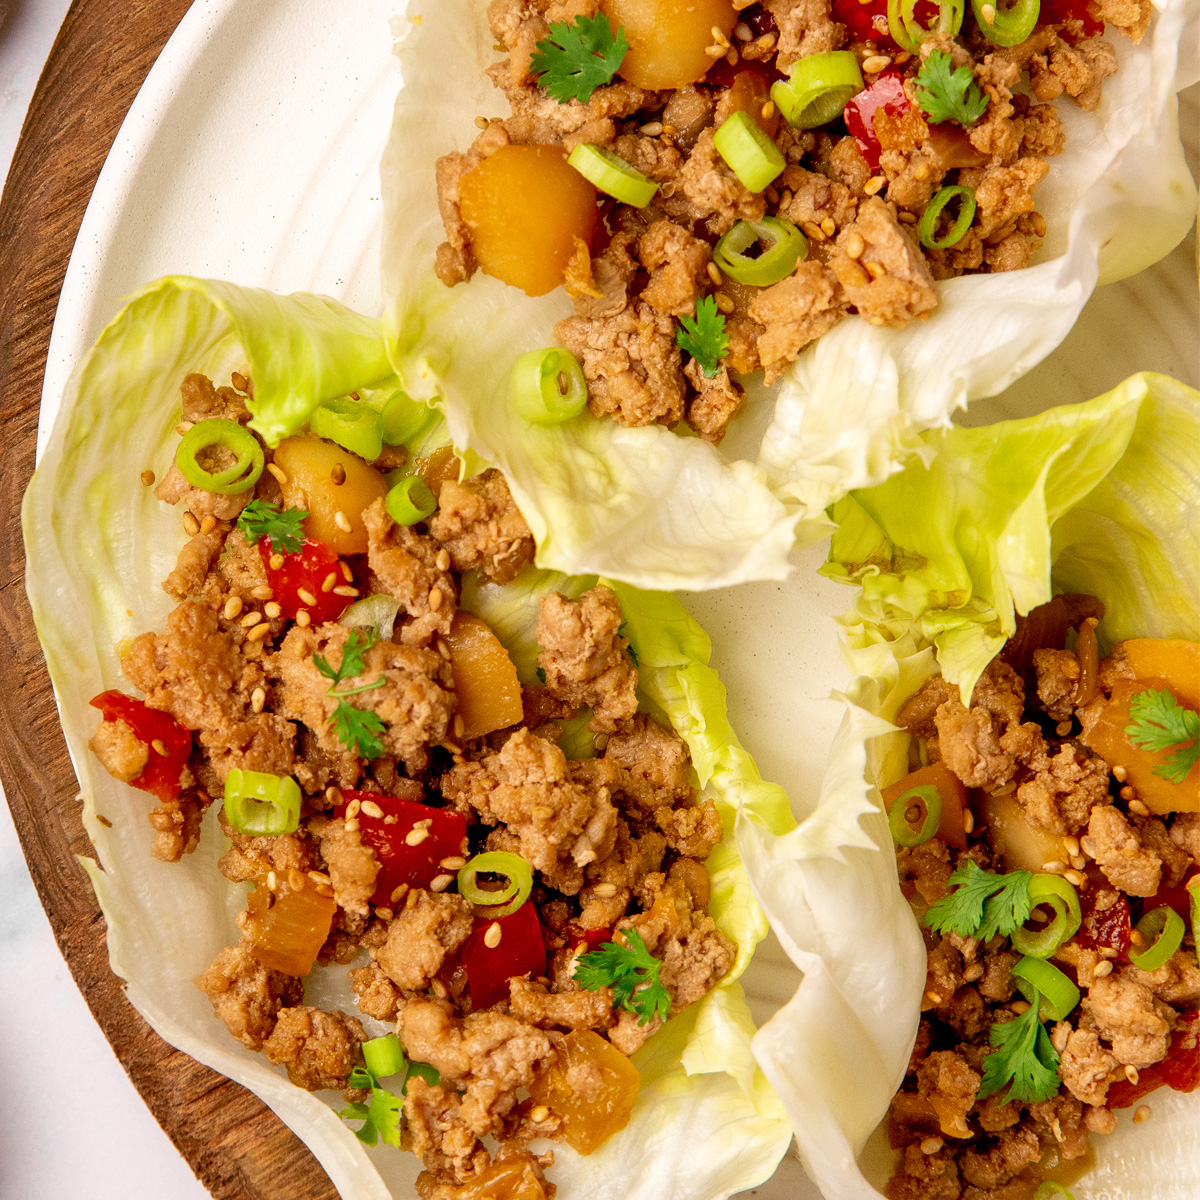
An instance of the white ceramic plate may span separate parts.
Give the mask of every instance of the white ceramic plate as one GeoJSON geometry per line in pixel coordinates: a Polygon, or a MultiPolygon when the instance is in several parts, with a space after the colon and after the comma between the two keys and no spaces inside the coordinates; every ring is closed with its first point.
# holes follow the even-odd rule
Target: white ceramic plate
{"type": "MultiPolygon", "coordinates": [[[[389,127],[400,68],[390,53],[389,19],[397,6],[387,0],[332,4],[325,0],[197,0],[164,50],[129,113],[94,190],[63,285],[45,377],[39,439],[43,445],[72,369],[129,292],[149,279],[171,272],[218,277],[281,291],[310,290],[329,294],[364,312],[379,312],[378,255],[381,218],[377,164],[389,127]]],[[[815,801],[825,757],[841,709],[826,697],[843,680],[832,617],[848,604],[849,594],[815,575],[822,547],[797,556],[797,572],[789,584],[760,584],[689,597],[688,605],[714,638],[714,662],[727,685],[734,722],[765,775],[786,784],[799,812],[815,801]]],[[[1194,236],[1154,270],[1098,293],[1063,346],[1024,381],[970,414],[970,421],[994,419],[1092,397],[1140,368],[1162,370],[1200,386],[1194,236]]],[[[755,1017],[762,1021],[792,994],[798,977],[772,938],[762,947],[744,981],[755,1017]]],[[[767,1200],[815,1200],[815,1191],[790,1157],[756,1194],[767,1200]]],[[[1194,91],[1180,126],[1198,130],[1194,91]]],[[[386,1171],[386,1148],[375,1160],[386,1171]]]]}

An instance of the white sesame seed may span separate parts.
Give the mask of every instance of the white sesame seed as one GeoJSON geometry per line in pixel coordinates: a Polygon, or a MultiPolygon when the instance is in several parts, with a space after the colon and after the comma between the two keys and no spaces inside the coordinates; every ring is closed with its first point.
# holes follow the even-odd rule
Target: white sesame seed
{"type": "Polygon", "coordinates": [[[308,627],[311,622],[311,617],[306,609],[299,609],[295,617],[296,624],[303,628],[308,627]]]}
{"type": "Polygon", "coordinates": [[[447,871],[457,871],[466,865],[466,859],[459,856],[450,856],[440,860],[439,866],[447,871]]]}
{"type": "Polygon", "coordinates": [[[183,524],[185,532],[190,536],[194,536],[200,532],[200,524],[196,517],[189,511],[184,513],[183,518],[183,524]]]}
{"type": "Polygon", "coordinates": [[[865,251],[865,244],[864,240],[860,234],[856,232],[852,232],[847,237],[844,249],[846,254],[852,259],[858,260],[865,251]]]}
{"type": "Polygon", "coordinates": [[[980,9],[980,14],[985,22],[990,25],[994,25],[996,17],[996,10],[995,6],[989,3],[984,3],[980,9]]]}
{"type": "Polygon", "coordinates": [[[531,1110],[530,1115],[531,1122],[539,1124],[545,1122],[548,1118],[550,1114],[550,1109],[544,1105],[538,1105],[531,1110]]]}
{"type": "Polygon", "coordinates": [[[430,610],[436,612],[441,608],[444,597],[443,591],[439,587],[435,587],[430,590],[428,600],[430,610]]]}
{"type": "Polygon", "coordinates": [[[156,738],[152,740],[151,745],[155,752],[161,756],[166,757],[169,753],[164,743],[161,739],[156,738]]]}
{"type": "Polygon", "coordinates": [[[352,531],[353,527],[349,517],[341,510],[335,510],[334,515],[334,523],[342,532],[349,533],[352,531]]]}
{"type": "Polygon", "coordinates": [[[883,189],[887,182],[885,177],[881,176],[876,176],[868,180],[864,188],[864,193],[869,196],[873,196],[883,189]]]}
{"type": "Polygon", "coordinates": [[[1137,1068],[1131,1065],[1125,1065],[1125,1075],[1128,1082],[1136,1086],[1138,1082],[1139,1076],[1137,1068]]]}
{"type": "Polygon", "coordinates": [[[448,551],[444,547],[439,550],[435,560],[435,564],[438,570],[445,573],[449,568],[451,564],[451,557],[448,551]]]}
{"type": "Polygon", "coordinates": [[[1112,973],[1114,968],[1111,960],[1107,959],[1103,959],[1094,967],[1093,974],[1095,978],[1103,978],[1112,973]]]}
{"type": "Polygon", "coordinates": [[[618,890],[615,884],[607,882],[596,885],[592,890],[595,896],[599,898],[605,899],[614,897],[618,890]]]}
{"type": "Polygon", "coordinates": [[[359,589],[348,585],[342,585],[331,588],[332,594],[344,597],[351,598],[359,596],[359,589]]]}
{"type": "Polygon", "coordinates": [[[484,935],[484,942],[487,947],[493,949],[497,947],[501,940],[503,930],[498,922],[492,922],[488,927],[484,935]]]}
{"type": "Polygon", "coordinates": [[[254,689],[251,696],[251,707],[254,713],[261,713],[265,705],[266,695],[265,689],[260,686],[254,689]]]}
{"type": "Polygon", "coordinates": [[[872,55],[863,60],[862,65],[862,70],[866,73],[878,73],[882,71],[891,64],[891,57],[883,55],[872,55]]]}
{"type": "Polygon", "coordinates": [[[381,819],[384,815],[383,811],[377,803],[368,799],[361,802],[361,813],[373,819],[381,819]]]}
{"type": "Polygon", "coordinates": [[[264,613],[268,618],[273,619],[280,617],[282,611],[280,605],[274,601],[270,601],[264,605],[264,613]]]}
{"type": "Polygon", "coordinates": [[[1133,1122],[1140,1124],[1150,1119],[1152,1111],[1149,1105],[1140,1105],[1135,1111],[1132,1118],[1133,1122]]]}
{"type": "Polygon", "coordinates": [[[437,892],[444,891],[453,881],[454,877],[449,874],[440,874],[433,879],[430,884],[430,890],[437,892]]]}
{"type": "Polygon", "coordinates": [[[1128,802],[1129,811],[1139,816],[1149,816],[1149,810],[1145,803],[1138,799],[1133,799],[1128,802]]]}
{"type": "Polygon", "coordinates": [[[223,609],[223,616],[228,620],[233,620],[242,612],[243,604],[241,598],[235,595],[228,598],[223,609]]]}
{"type": "Polygon", "coordinates": [[[321,589],[323,593],[329,593],[337,584],[337,574],[331,570],[327,575],[322,582],[321,589]]]}
{"type": "Polygon", "coordinates": [[[406,845],[415,847],[424,842],[430,835],[428,829],[414,828],[406,835],[405,840],[406,845]]]}
{"type": "Polygon", "coordinates": [[[283,488],[289,484],[289,478],[282,468],[272,462],[267,464],[267,469],[283,488]]]}
{"type": "Polygon", "coordinates": [[[252,642],[262,641],[271,631],[269,622],[264,622],[255,626],[248,631],[246,635],[247,641],[252,642]]]}
{"type": "Polygon", "coordinates": [[[936,1137],[930,1137],[923,1140],[920,1144],[921,1152],[926,1155],[932,1155],[938,1153],[942,1148],[944,1144],[943,1139],[936,1137]]]}

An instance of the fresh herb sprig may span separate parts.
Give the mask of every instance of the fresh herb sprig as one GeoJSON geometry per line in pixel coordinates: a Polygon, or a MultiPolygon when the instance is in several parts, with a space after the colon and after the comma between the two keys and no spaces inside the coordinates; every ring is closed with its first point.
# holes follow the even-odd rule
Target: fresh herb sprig
{"type": "Polygon", "coordinates": [[[969,66],[964,65],[952,70],[950,53],[935,49],[923,63],[915,78],[918,104],[929,119],[935,123],[955,121],[967,128],[980,119],[988,107],[989,99],[980,89],[969,66]]]}
{"type": "Polygon", "coordinates": [[[1011,1084],[1003,1102],[1027,1104],[1047,1100],[1059,1091],[1061,1080],[1057,1070],[1060,1059],[1039,1017],[1041,998],[1035,988],[1030,1008],[1012,1021],[993,1024],[989,1033],[990,1044],[996,1048],[984,1059],[984,1072],[976,1098],[982,1100],[1011,1084]]]}
{"type": "Polygon", "coordinates": [[[1131,745],[1155,752],[1178,747],[1172,755],[1152,768],[1155,774],[1176,785],[1182,784],[1200,756],[1200,714],[1183,706],[1168,689],[1141,691],[1131,699],[1129,709],[1132,720],[1125,728],[1125,734],[1131,745]]]}
{"type": "Polygon", "coordinates": [[[998,934],[1009,936],[1029,917],[1031,906],[1028,887],[1033,873],[1023,870],[1001,875],[983,870],[974,861],[968,860],[950,875],[951,892],[930,906],[924,918],[924,924],[940,934],[952,933],[986,942],[998,934]]]}
{"type": "Polygon", "coordinates": [[[263,537],[269,538],[274,553],[294,553],[301,550],[305,537],[302,524],[309,514],[306,510],[295,508],[280,509],[277,505],[255,498],[244,508],[237,521],[237,528],[250,544],[255,544],[263,537]]]}
{"type": "Polygon", "coordinates": [[[715,299],[711,295],[697,301],[695,318],[684,315],[679,318],[680,327],[676,331],[676,344],[698,362],[706,378],[712,378],[716,375],[720,359],[729,352],[729,340],[724,316],[718,311],[715,299]]]}
{"type": "Polygon", "coordinates": [[[349,1086],[354,1089],[368,1090],[370,1094],[366,1103],[352,1102],[337,1115],[344,1120],[361,1120],[365,1123],[355,1132],[355,1136],[366,1145],[374,1146],[381,1138],[385,1144],[396,1148],[400,1148],[400,1119],[402,1099],[390,1091],[379,1086],[376,1077],[365,1067],[357,1066],[350,1073],[349,1086]]]}
{"type": "Polygon", "coordinates": [[[573,977],[584,989],[591,990],[607,987],[612,988],[615,1004],[639,1015],[638,1025],[644,1025],[656,1016],[665,1021],[671,1014],[671,996],[659,979],[661,961],[651,955],[639,933],[632,927],[620,931],[623,942],[610,941],[578,958],[573,977]]]}
{"type": "Polygon", "coordinates": [[[596,89],[610,82],[619,68],[629,48],[623,28],[618,27],[615,37],[606,16],[600,14],[593,17],[579,15],[573,23],[557,22],[551,24],[548,37],[538,42],[530,61],[530,70],[544,90],[562,105],[576,98],[586,105],[596,89]]]}
{"type": "Polygon", "coordinates": [[[371,630],[364,634],[358,630],[353,630],[344,644],[340,666],[336,669],[321,655],[313,654],[313,664],[322,675],[332,683],[325,695],[337,699],[337,705],[330,719],[336,734],[343,743],[361,757],[374,760],[383,754],[385,748],[379,735],[385,730],[385,723],[375,712],[358,708],[348,703],[344,697],[386,686],[386,679],[382,675],[373,681],[353,688],[339,689],[339,685],[345,680],[363,673],[365,669],[365,653],[377,640],[377,631],[371,630]]]}

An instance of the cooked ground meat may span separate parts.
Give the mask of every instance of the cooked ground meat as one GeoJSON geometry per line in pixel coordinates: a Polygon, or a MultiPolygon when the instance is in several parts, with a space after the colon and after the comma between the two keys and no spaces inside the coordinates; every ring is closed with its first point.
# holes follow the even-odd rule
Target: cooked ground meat
{"type": "Polygon", "coordinates": [[[262,966],[257,961],[249,944],[244,939],[238,945],[222,951],[207,970],[194,983],[210,998],[216,1016],[224,1022],[231,1035],[253,1050],[260,1050],[272,1032],[281,1008],[298,1004],[302,996],[302,981],[262,966]]]}
{"type": "Polygon", "coordinates": [[[438,494],[438,508],[429,523],[430,535],[449,551],[454,569],[460,572],[476,569],[486,578],[497,583],[511,582],[526,564],[533,561],[535,546],[528,526],[515,504],[503,475],[494,468],[461,483],[451,479],[445,482],[438,494]]]}
{"type": "Polygon", "coordinates": [[[1163,864],[1156,854],[1142,845],[1135,831],[1119,809],[1110,804],[1092,809],[1088,825],[1088,839],[1094,857],[1100,869],[1113,885],[1120,890],[1136,896],[1152,896],[1158,891],[1163,864]]]}
{"type": "Polygon", "coordinates": [[[372,950],[372,958],[397,987],[406,992],[420,991],[429,986],[448,955],[458,949],[471,933],[473,925],[471,905],[460,895],[416,889],[409,892],[404,905],[388,924],[386,940],[382,946],[372,950]]]}
{"type": "Polygon", "coordinates": [[[362,1062],[361,1044],[367,1037],[360,1021],[339,1011],[328,1012],[308,1005],[280,1009],[274,1028],[263,1046],[264,1054],[273,1064],[286,1066],[290,1082],[309,1091],[347,1088],[351,1069],[362,1062]]]}
{"type": "Polygon", "coordinates": [[[358,829],[349,829],[344,819],[327,820],[321,816],[310,821],[308,828],[319,841],[320,853],[331,881],[337,902],[344,910],[364,916],[369,915],[369,903],[381,865],[373,850],[363,842],[358,829]]]}

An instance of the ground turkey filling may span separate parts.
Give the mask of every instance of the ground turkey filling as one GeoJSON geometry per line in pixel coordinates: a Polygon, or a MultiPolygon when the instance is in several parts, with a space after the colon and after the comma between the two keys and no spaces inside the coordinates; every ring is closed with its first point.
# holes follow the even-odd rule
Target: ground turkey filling
{"type": "MultiPolygon", "coordinates": [[[[1190,935],[1164,966],[1144,972],[1129,959],[1131,925],[1194,874],[1200,859],[1200,814],[1188,811],[1155,817],[1124,779],[1080,742],[1117,682],[1134,676],[1119,646],[1099,665],[1093,697],[1080,704],[1081,657],[1057,643],[1013,650],[1020,632],[1006,654],[988,666],[966,708],[956,688],[935,675],[901,709],[897,720],[970,789],[970,809],[986,813],[987,797],[1013,796],[1028,826],[1045,840],[1050,861],[1030,869],[1062,874],[1078,889],[1084,920],[1078,932],[1055,951],[1051,961],[1078,984],[1083,1000],[1064,1020],[1049,1023],[1050,1041],[1059,1055],[1060,1091],[1041,1103],[1001,1103],[1007,1090],[977,1101],[991,1028],[1028,1010],[1011,973],[1020,956],[1005,936],[984,943],[952,933],[941,936],[924,927],[929,965],[919,1031],[903,1087],[892,1102],[888,1132],[902,1155],[886,1190],[891,1200],[1026,1200],[1045,1171],[1085,1163],[1091,1134],[1115,1130],[1114,1109],[1135,1106],[1135,1123],[1152,1115],[1140,1099],[1161,1083],[1194,1088],[1200,973],[1190,935]],[[1191,1075],[1172,1075],[1186,1061],[1191,1075]]],[[[949,875],[968,860],[996,873],[1008,870],[982,817],[968,827],[967,849],[958,851],[937,838],[897,851],[901,886],[919,916],[949,893],[949,875]]],[[[1102,610],[1090,597],[1068,597],[1068,622],[1102,610]]]]}
{"type": "MultiPolygon", "coordinates": [[[[287,620],[274,604],[260,554],[233,524],[250,498],[280,502],[269,448],[256,492],[229,498],[190,488],[174,468],[158,487],[159,498],[184,505],[188,540],[163,588],[180,601],[161,633],[145,633],[127,647],[122,668],[147,701],[194,733],[181,793],[152,812],[155,857],[174,862],[197,847],[202,817],[233,767],[295,777],[304,792],[299,829],[274,838],[240,835],[218,814],[232,845],[219,866],[228,880],[265,882],[272,894],[311,889],[336,901],[336,913],[318,963],[348,965],[361,1014],[394,1025],[409,1058],[435,1066],[440,1083],[410,1077],[404,1105],[404,1141],[427,1165],[418,1186],[425,1199],[475,1195],[472,1185],[506,1170],[552,1196],[541,1172],[553,1155],[534,1156],[523,1147],[532,1139],[561,1137],[562,1115],[529,1099],[529,1087],[554,1066],[566,1033],[591,1030],[628,1056],[662,1025],[615,1005],[610,989],[582,990],[572,977],[577,956],[632,925],[656,959],[674,1012],[700,999],[731,967],[736,949],[707,916],[711,882],[703,862],[723,834],[714,804],[697,802],[687,745],[670,729],[638,711],[637,668],[619,631],[623,619],[615,594],[600,585],[574,599],[551,593],[541,603],[536,629],[545,685],[524,690],[522,721],[473,741],[462,740],[447,639],[464,570],[479,570],[492,580],[510,580],[532,558],[533,542],[499,472],[440,484],[440,508],[426,523],[396,527],[378,502],[365,512],[369,550],[342,559],[338,582],[347,599],[385,592],[401,603],[392,638],[371,646],[366,667],[386,683],[354,697],[384,718],[384,754],[368,762],[346,748],[330,728],[326,680],[313,667],[314,651],[336,662],[350,632],[339,624],[287,620]],[[467,857],[485,850],[514,851],[535,867],[533,902],[546,954],[541,968],[509,979],[505,998],[476,1009],[457,955],[476,927],[471,905],[456,890],[456,872],[467,857]],[[398,887],[385,906],[372,901],[381,862],[360,835],[360,822],[374,806],[369,798],[342,803],[349,789],[407,800],[464,815],[468,833],[428,888],[398,887]],[[568,759],[558,745],[562,725],[588,706],[593,757],[568,759]],[[481,1139],[500,1142],[494,1159],[481,1139]]],[[[308,1089],[346,1089],[367,1035],[358,1017],[304,1005],[302,980],[263,965],[246,934],[196,980],[233,1036],[286,1068],[292,1083],[308,1089]]],[[[113,775],[130,781],[145,767],[148,750],[123,719],[101,724],[92,747],[113,775]]],[[[243,392],[191,375],[183,387],[185,424],[214,415],[246,422],[243,392]]],[[[584,1101],[591,1085],[585,1068],[571,1082],[584,1101]]]]}
{"type": "Polygon", "coordinates": [[[968,5],[960,36],[930,35],[913,56],[888,39],[883,5],[809,0],[734,1],[741,17],[730,40],[722,37],[708,50],[715,63],[701,82],[676,90],[646,91],[618,77],[583,102],[560,103],[542,90],[530,72],[530,58],[553,24],[596,13],[597,0],[492,0],[487,12],[498,50],[509,54],[487,71],[512,108],[507,118],[477,117],[480,134],[468,151],[439,158],[435,174],[447,240],[437,249],[436,272],[448,287],[470,280],[478,265],[460,206],[460,182],[466,174],[506,145],[598,145],[612,151],[660,186],[652,201],[641,209],[604,200],[600,230],[589,248],[581,243],[564,281],[577,312],[556,326],[556,336],[584,365],[591,412],[633,426],[686,421],[699,436],[717,444],[745,396],[730,374],[763,371],[767,384],[777,379],[803,348],[851,313],[877,326],[901,328],[938,307],[936,281],[964,274],[1026,267],[1047,229],[1032,194],[1064,147],[1064,130],[1053,101],[1065,94],[1086,111],[1098,107],[1103,81],[1118,69],[1115,47],[1100,34],[1107,25],[1140,42],[1153,14],[1149,0],[1086,0],[1053,6],[1054,17],[1016,47],[1000,48],[980,34],[968,5]],[[841,119],[817,131],[792,128],[764,99],[798,58],[841,49],[855,53],[868,89],[889,74],[901,81],[907,104],[878,109],[866,143],[849,134],[841,119]],[[805,232],[810,252],[790,276],[766,288],[724,279],[712,258],[713,245],[739,221],[781,216],[805,232]],[[714,148],[713,132],[751,97],[757,118],[787,160],[784,172],[760,194],[746,189],[714,148]],[[935,51],[948,53],[954,67],[967,66],[989,104],[982,117],[967,128],[953,121],[926,122],[913,81],[923,60],[935,51]],[[724,317],[730,345],[712,378],[683,356],[675,341],[677,321],[710,294],[724,317]],[[972,188],[978,205],[973,221],[961,240],[948,249],[922,249],[916,226],[934,194],[951,184],[972,188]]]}

